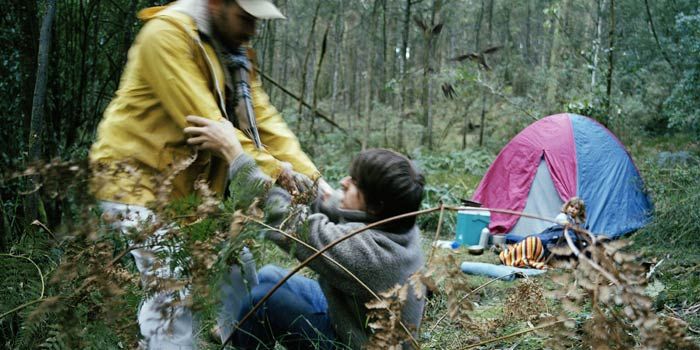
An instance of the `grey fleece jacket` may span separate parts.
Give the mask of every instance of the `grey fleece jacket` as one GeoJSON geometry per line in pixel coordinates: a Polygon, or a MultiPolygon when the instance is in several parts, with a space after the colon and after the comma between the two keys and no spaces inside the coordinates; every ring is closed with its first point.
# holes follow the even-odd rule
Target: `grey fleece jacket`
{"type": "MultiPolygon", "coordinates": [[[[376,293],[388,290],[397,284],[406,284],[408,277],[423,267],[423,255],[420,244],[420,231],[415,226],[405,232],[395,233],[374,229],[370,229],[345,240],[325,253],[347,268],[376,293]]],[[[319,283],[328,302],[330,318],[336,333],[338,340],[354,349],[361,349],[371,335],[368,325],[366,302],[373,300],[372,295],[336,265],[322,256],[310,262],[309,267],[319,274],[319,283]]],[[[318,250],[352,231],[366,226],[367,216],[361,212],[351,212],[334,210],[329,215],[319,212],[300,218],[296,222],[308,222],[308,235],[299,238],[318,250]],[[344,222],[343,217],[352,217],[354,222],[344,222]]],[[[243,188],[263,188],[268,186],[244,185],[271,181],[268,177],[258,170],[252,158],[242,153],[231,165],[229,173],[232,183],[238,183],[243,188]]],[[[289,215],[291,196],[280,187],[272,187],[267,194],[265,210],[268,216],[268,222],[276,226],[289,215]]],[[[417,329],[420,323],[424,306],[424,299],[417,299],[411,290],[401,314],[402,321],[409,328],[417,329]]],[[[268,231],[266,237],[302,261],[311,256],[314,252],[274,231],[268,231]]],[[[312,211],[320,209],[312,207],[312,211]]]]}

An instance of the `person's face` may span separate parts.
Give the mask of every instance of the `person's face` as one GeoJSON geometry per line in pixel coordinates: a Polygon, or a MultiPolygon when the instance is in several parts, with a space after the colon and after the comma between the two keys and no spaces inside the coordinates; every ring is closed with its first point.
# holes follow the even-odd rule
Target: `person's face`
{"type": "Polygon", "coordinates": [[[352,178],[349,176],[347,176],[340,181],[341,187],[343,191],[343,198],[340,204],[340,208],[344,209],[366,211],[366,205],[364,197],[352,178]]]}
{"type": "Polygon", "coordinates": [[[255,33],[256,27],[256,18],[244,11],[237,3],[223,0],[210,0],[209,7],[212,17],[212,25],[215,36],[228,48],[233,48],[238,47],[242,44],[249,41],[255,33]]]}
{"type": "Polygon", "coordinates": [[[567,209],[567,214],[568,214],[573,217],[575,217],[579,214],[580,210],[580,209],[578,204],[571,204],[567,209]]]}

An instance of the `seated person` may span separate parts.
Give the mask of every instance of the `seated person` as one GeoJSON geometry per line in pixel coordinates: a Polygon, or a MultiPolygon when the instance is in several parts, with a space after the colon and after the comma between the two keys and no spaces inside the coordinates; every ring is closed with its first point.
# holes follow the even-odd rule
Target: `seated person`
{"type": "Polygon", "coordinates": [[[582,226],[585,224],[586,216],[586,210],[584,201],[578,197],[571,197],[563,206],[559,215],[555,219],[556,222],[563,226],[567,224],[578,226],[582,226]]]}
{"type": "MultiPolygon", "coordinates": [[[[307,265],[319,275],[318,281],[295,275],[272,295],[251,319],[240,325],[233,335],[232,344],[238,348],[271,348],[277,340],[288,349],[332,348],[345,346],[355,349],[362,348],[371,335],[365,304],[373,299],[370,293],[336,265],[321,256],[307,265]]],[[[350,165],[350,175],[340,182],[344,193],[337,209],[314,205],[313,211],[322,210],[303,218],[309,233],[298,237],[314,248],[320,249],[337,239],[372,222],[418,210],[423,196],[424,178],[407,158],[393,151],[382,149],[370,149],[360,153],[350,165]]],[[[363,232],[336,245],[325,254],[344,266],[376,293],[387,290],[398,284],[405,284],[410,276],[422,268],[424,263],[419,230],[415,224],[415,216],[410,216],[363,232]]],[[[188,121],[197,126],[184,129],[190,136],[189,143],[213,151],[229,162],[232,183],[252,184],[247,188],[259,188],[265,186],[252,186],[270,180],[256,168],[252,158],[243,153],[228,121],[217,122],[197,117],[188,117],[188,121]]],[[[276,266],[265,266],[258,272],[259,284],[252,289],[250,301],[241,307],[239,321],[278,282],[286,275],[286,271],[276,266]]],[[[276,225],[283,221],[294,222],[286,218],[290,211],[291,195],[279,187],[273,187],[268,192],[265,207],[270,223],[276,225]]],[[[418,329],[425,303],[410,291],[401,313],[402,322],[410,329],[418,329]]],[[[300,260],[307,258],[315,252],[275,231],[268,231],[265,236],[300,260]]]]}

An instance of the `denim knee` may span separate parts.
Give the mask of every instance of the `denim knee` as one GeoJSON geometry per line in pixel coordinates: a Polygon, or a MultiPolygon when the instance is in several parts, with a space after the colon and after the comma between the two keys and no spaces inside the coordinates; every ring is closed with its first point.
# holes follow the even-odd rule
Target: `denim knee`
{"type": "Polygon", "coordinates": [[[267,283],[276,283],[280,280],[287,275],[288,271],[276,265],[269,264],[262,267],[258,272],[258,279],[260,284],[267,283]]]}

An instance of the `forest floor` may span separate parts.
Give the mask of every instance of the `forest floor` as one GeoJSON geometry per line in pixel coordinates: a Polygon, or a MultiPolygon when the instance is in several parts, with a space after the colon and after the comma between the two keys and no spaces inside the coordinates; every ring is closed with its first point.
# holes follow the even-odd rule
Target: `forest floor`
{"type": "MultiPolygon", "coordinates": [[[[427,299],[425,313],[418,340],[425,349],[463,349],[480,342],[532,329],[540,323],[538,317],[562,312],[562,302],[547,295],[559,287],[552,277],[558,275],[560,271],[552,270],[543,275],[529,278],[529,282],[521,277],[513,281],[492,281],[490,277],[464,275],[470,290],[489,283],[467,299],[472,302],[473,310],[468,312],[471,322],[465,326],[446,317],[436,326],[437,321],[447,313],[447,297],[441,284],[438,291],[427,299]],[[531,315],[513,315],[511,310],[522,285],[527,282],[543,292],[544,308],[531,315]]],[[[676,317],[688,323],[688,333],[700,346],[700,269],[700,251],[693,247],[678,247],[671,242],[667,245],[649,244],[648,232],[641,232],[628,238],[632,243],[631,250],[638,253],[643,261],[660,262],[645,292],[653,299],[657,312],[664,317],[676,317]]],[[[548,342],[553,340],[551,335],[532,331],[525,334],[478,347],[478,349],[540,349],[548,347],[548,342]]],[[[498,255],[488,250],[482,255],[470,255],[463,249],[436,249],[434,259],[439,261],[451,254],[459,265],[463,260],[499,264],[498,255]]],[[[262,249],[264,262],[291,268],[297,263],[273,245],[266,245],[262,249]]],[[[427,260],[434,232],[426,232],[422,234],[427,260]]],[[[584,309],[577,314],[567,314],[580,322],[590,317],[590,310],[584,309]]],[[[300,274],[313,278],[316,274],[305,268],[300,274]]],[[[205,347],[218,348],[214,342],[208,342],[205,347]]],[[[446,232],[440,239],[451,239],[446,232]]],[[[580,340],[574,332],[574,341],[580,340]]],[[[576,348],[585,348],[580,344],[576,348]]]]}

